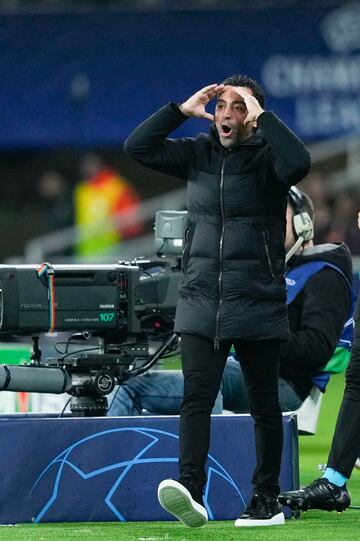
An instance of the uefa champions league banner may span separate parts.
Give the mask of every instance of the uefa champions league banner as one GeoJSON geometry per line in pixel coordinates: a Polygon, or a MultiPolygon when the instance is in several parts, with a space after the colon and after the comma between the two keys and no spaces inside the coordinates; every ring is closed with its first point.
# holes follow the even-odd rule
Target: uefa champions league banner
{"type": "MultiPolygon", "coordinates": [[[[354,2],[333,7],[321,8],[321,2],[305,7],[201,11],[125,12],[92,12],[77,14],[9,14],[0,16],[0,99],[2,106],[2,121],[0,125],[0,148],[81,144],[121,144],[133,128],[156,109],[171,100],[179,102],[209,83],[220,82],[225,76],[241,72],[257,78],[264,86],[267,96],[267,104],[306,141],[348,134],[360,134],[360,3],[354,2]]],[[[179,131],[179,135],[192,135],[207,128],[205,121],[190,120],[179,131]]]]}
{"type": "MultiPolygon", "coordinates": [[[[171,516],[162,509],[157,500],[157,485],[165,478],[178,478],[178,417],[82,418],[49,418],[33,415],[0,416],[0,436],[2,443],[0,470],[0,525],[32,522],[137,521],[172,520],[171,516]]],[[[211,519],[235,519],[242,510],[252,494],[251,478],[255,465],[254,430],[250,415],[213,416],[212,441],[207,463],[208,480],[204,496],[204,501],[211,519]]],[[[296,422],[292,414],[285,414],[283,418],[284,432],[284,448],[281,475],[282,490],[298,488],[298,456],[296,422]]]]}

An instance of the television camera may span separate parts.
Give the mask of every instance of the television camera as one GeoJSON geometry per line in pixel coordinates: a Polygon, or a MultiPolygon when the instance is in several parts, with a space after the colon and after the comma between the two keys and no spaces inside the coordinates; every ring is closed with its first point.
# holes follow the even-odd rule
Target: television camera
{"type": "Polygon", "coordinates": [[[31,337],[32,349],[31,362],[21,365],[0,365],[0,390],[62,394],[67,393],[71,396],[70,411],[73,416],[90,416],[107,415],[107,397],[117,384],[121,386],[128,378],[137,376],[147,371],[161,358],[176,350],[178,338],[173,331],[173,325],[178,293],[181,261],[182,239],[186,221],[186,211],[160,211],[156,213],[155,234],[156,259],[100,265],[53,265],[46,263],[39,265],[0,265],[0,336],[31,337]],[[57,332],[69,334],[64,351],[53,357],[42,358],[41,347],[42,337],[57,332]],[[168,255],[176,256],[169,261],[168,255]]]}

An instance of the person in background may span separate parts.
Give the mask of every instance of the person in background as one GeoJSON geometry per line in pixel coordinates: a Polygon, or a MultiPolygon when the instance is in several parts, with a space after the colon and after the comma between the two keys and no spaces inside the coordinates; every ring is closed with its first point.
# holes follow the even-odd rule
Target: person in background
{"type": "MultiPolygon", "coordinates": [[[[337,420],[325,471],[322,477],[318,478],[301,490],[282,492],[279,497],[281,503],[288,506],[292,509],[298,509],[302,510],[315,509],[343,511],[350,506],[351,501],[346,484],[351,475],[359,454],[360,446],[360,320],[360,301],[358,301],[354,316],[355,324],[353,345],[349,364],[346,373],[346,381],[344,393],[337,420]]],[[[360,229],[360,212],[358,218],[358,226],[360,229]]]]}
{"type": "Polygon", "coordinates": [[[203,492],[206,481],[205,467],[210,441],[210,415],[220,387],[224,367],[232,344],[240,360],[246,383],[251,413],[255,421],[257,466],[253,476],[254,492],[248,506],[235,522],[235,527],[284,524],[284,516],[277,500],[282,449],[282,418],[278,396],[278,371],[281,343],[287,337],[288,323],[284,274],[286,210],[288,190],[309,172],[310,156],[304,145],[274,113],[264,110],[264,93],[258,83],[248,77],[239,75],[227,78],[223,83],[205,86],[180,105],[172,103],[162,108],[134,130],[125,143],[125,151],[144,166],[182,178],[188,182],[187,197],[188,219],[182,265],[183,274],[175,320],[175,331],[181,335],[181,359],[184,378],[184,395],[180,416],[180,480],[166,479],[158,486],[158,499],[164,509],[190,527],[206,525],[208,518],[203,502],[203,492]],[[182,125],[190,116],[214,121],[209,134],[200,134],[195,138],[170,138],[169,134],[182,125]],[[207,104],[216,97],[215,117],[206,110],[207,104]]]}
{"type": "Polygon", "coordinates": [[[141,233],[142,229],[138,212],[139,198],[135,190],[126,179],[109,166],[105,164],[100,156],[96,154],[86,154],[83,159],[81,165],[81,171],[83,179],[76,187],[74,191],[74,198],[75,220],[77,225],[81,226],[84,236],[80,235],[76,246],[77,254],[83,256],[95,255],[109,253],[121,240],[135,236],[141,233]]]}

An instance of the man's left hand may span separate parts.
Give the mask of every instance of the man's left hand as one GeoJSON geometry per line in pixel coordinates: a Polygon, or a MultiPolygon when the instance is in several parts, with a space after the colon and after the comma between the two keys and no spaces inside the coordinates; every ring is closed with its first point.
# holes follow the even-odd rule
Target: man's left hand
{"type": "Polygon", "coordinates": [[[265,111],[260,105],[257,99],[252,95],[241,88],[235,86],[234,89],[243,99],[245,103],[248,113],[244,120],[243,125],[245,126],[250,123],[256,125],[257,118],[265,111]]]}

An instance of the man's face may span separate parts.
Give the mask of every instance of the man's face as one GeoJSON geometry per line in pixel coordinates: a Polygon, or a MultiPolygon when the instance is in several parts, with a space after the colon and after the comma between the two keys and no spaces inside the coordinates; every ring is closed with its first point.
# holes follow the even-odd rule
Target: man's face
{"type": "MultiPolygon", "coordinates": [[[[219,94],[215,111],[215,123],[219,136],[221,144],[226,148],[230,148],[238,145],[243,141],[249,138],[253,132],[253,126],[252,122],[244,126],[243,123],[248,114],[246,106],[243,99],[236,91],[234,86],[225,86],[224,90],[219,94]]],[[[244,91],[252,95],[252,90],[246,87],[239,87],[244,91]]]]}
{"type": "Polygon", "coordinates": [[[295,244],[296,240],[293,230],[293,220],[294,212],[290,204],[287,205],[286,222],[286,231],[285,246],[285,250],[286,252],[295,244]]]}

